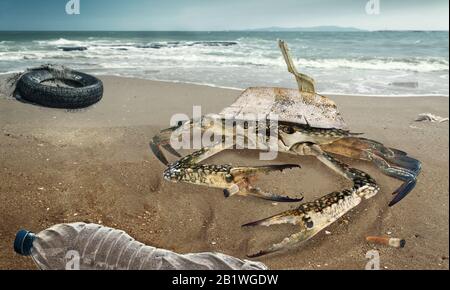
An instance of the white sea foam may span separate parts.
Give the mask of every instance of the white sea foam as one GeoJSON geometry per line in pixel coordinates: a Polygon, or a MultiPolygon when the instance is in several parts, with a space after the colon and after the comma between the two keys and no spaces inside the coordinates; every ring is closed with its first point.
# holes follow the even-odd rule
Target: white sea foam
{"type": "MultiPolygon", "coordinates": [[[[279,67],[284,66],[284,62],[280,56],[274,57],[269,53],[262,51],[246,51],[244,47],[243,52],[230,47],[218,47],[193,46],[163,47],[156,49],[149,47],[151,45],[137,45],[133,43],[112,44],[110,43],[89,43],[78,41],[73,41],[64,39],[60,39],[55,41],[46,41],[39,44],[44,45],[48,45],[72,47],[86,47],[88,50],[80,54],[88,58],[110,59],[117,57],[120,59],[155,61],[167,62],[171,61],[183,66],[188,67],[199,65],[212,64],[212,66],[243,66],[247,65],[254,66],[275,66],[279,67]]],[[[399,71],[425,72],[442,71],[448,70],[449,66],[448,59],[428,57],[417,57],[400,59],[396,58],[366,58],[361,59],[355,58],[332,58],[314,59],[300,58],[295,61],[298,66],[306,68],[325,69],[336,69],[345,68],[349,69],[399,71]]],[[[55,55],[53,51],[42,51],[42,58],[51,57],[55,55]]],[[[70,53],[78,53],[78,51],[67,52],[70,53]]]]}
{"type": "Polygon", "coordinates": [[[79,41],[70,40],[63,38],[59,38],[61,39],[53,40],[43,40],[33,41],[36,43],[40,45],[55,46],[61,46],[76,45],[80,45],[84,43],[85,42],[79,41]]]}
{"type": "Polygon", "coordinates": [[[345,68],[369,70],[385,70],[390,71],[395,70],[404,71],[423,72],[444,71],[449,69],[449,65],[448,60],[432,58],[413,58],[409,59],[400,60],[390,59],[366,59],[362,60],[352,59],[329,59],[315,60],[301,59],[296,61],[300,66],[325,69],[334,69],[345,68]]]}
{"type": "MultiPolygon", "coordinates": [[[[252,86],[272,86],[295,87],[296,83],[291,74],[287,73],[285,63],[279,51],[274,37],[260,38],[261,34],[247,34],[243,36],[226,39],[209,34],[197,39],[179,39],[174,40],[140,37],[136,36],[128,38],[111,36],[99,37],[55,37],[47,40],[35,39],[25,42],[4,40],[0,41],[0,73],[23,70],[30,67],[48,63],[55,63],[97,74],[105,74],[126,76],[240,89],[252,86]],[[82,47],[87,50],[63,51],[82,47]]],[[[295,62],[300,70],[314,77],[320,90],[330,94],[387,96],[394,95],[448,95],[448,74],[449,68],[448,53],[439,50],[439,43],[422,36],[412,35],[399,40],[399,44],[389,42],[392,48],[382,46],[375,40],[370,44],[366,44],[367,37],[359,39],[324,39],[317,37],[304,38],[297,36],[289,40],[295,62]],[[418,83],[415,87],[394,86],[390,83],[409,83],[418,83]],[[402,46],[418,50],[413,53],[405,52],[402,46]],[[359,45],[356,49],[352,50],[355,45],[359,45]]],[[[370,37],[380,37],[378,33],[370,37]]]]}

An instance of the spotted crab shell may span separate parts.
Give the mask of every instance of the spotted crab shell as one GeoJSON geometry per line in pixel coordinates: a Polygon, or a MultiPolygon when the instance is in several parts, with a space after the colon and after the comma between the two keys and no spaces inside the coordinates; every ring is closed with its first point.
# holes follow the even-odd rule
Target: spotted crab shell
{"type": "Polygon", "coordinates": [[[347,130],[348,128],[339,111],[335,103],[329,98],[317,94],[307,93],[294,89],[267,87],[253,87],[245,90],[236,100],[231,106],[224,108],[220,114],[228,118],[247,119],[251,116],[258,116],[259,119],[264,115],[268,117],[272,114],[278,115],[278,120],[301,124],[308,124],[313,127],[322,128],[333,128],[347,130]]]}

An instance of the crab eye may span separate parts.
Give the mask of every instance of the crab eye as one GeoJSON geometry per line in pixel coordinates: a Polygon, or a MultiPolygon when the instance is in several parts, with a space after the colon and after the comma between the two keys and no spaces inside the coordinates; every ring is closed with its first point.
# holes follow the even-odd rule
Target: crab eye
{"type": "Polygon", "coordinates": [[[283,133],[284,132],[288,134],[292,134],[296,131],[291,127],[284,127],[283,129],[283,133]]]}

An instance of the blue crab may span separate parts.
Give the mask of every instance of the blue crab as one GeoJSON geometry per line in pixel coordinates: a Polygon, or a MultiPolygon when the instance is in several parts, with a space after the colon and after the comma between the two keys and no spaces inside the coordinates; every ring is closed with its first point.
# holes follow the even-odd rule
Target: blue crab
{"type": "Polygon", "coordinates": [[[263,190],[253,185],[257,174],[300,167],[296,164],[272,165],[256,167],[235,167],[231,165],[209,165],[202,162],[208,158],[224,150],[235,148],[236,142],[226,142],[227,138],[234,140],[241,138],[255,145],[254,149],[266,151],[271,132],[276,131],[277,152],[290,154],[313,156],[340,175],[354,183],[352,188],[330,193],[313,201],[300,204],[296,209],[283,212],[274,216],[243,225],[244,227],[257,226],[269,226],[288,223],[299,226],[299,231],[266,249],[248,256],[256,257],[298,245],[308,240],[358,205],[362,200],[370,198],[377,194],[380,188],[370,175],[358,169],[350,167],[337,159],[338,155],[371,162],[385,174],[404,182],[394,193],[394,197],[388,206],[393,206],[406,196],[415,187],[417,178],[421,170],[421,163],[401,150],[390,148],[378,142],[361,137],[361,133],[353,133],[348,130],[334,102],[327,98],[316,93],[313,79],[297,71],[291,59],[286,43],[280,40],[279,45],[287,64],[289,72],[295,75],[300,90],[277,88],[249,88],[230,107],[226,108],[218,115],[206,115],[198,119],[194,119],[162,131],[152,139],[150,145],[153,152],[167,167],[163,174],[167,181],[189,183],[224,189],[225,198],[236,194],[256,197],[279,202],[299,202],[304,198],[294,198],[263,190]],[[172,138],[177,138],[196,127],[203,132],[211,131],[223,138],[183,158],[171,145],[172,138]],[[276,114],[278,119],[275,126],[270,122],[248,122],[245,117],[245,113],[272,114],[276,114]],[[178,161],[170,164],[162,152],[162,148],[179,157],[178,161]],[[258,135],[262,140],[250,139],[248,132],[266,132],[258,135]]]}

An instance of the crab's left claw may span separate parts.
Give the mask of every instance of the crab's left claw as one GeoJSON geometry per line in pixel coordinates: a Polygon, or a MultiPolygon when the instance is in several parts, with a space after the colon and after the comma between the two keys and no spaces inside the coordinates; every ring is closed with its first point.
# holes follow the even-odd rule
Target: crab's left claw
{"type": "Polygon", "coordinates": [[[170,141],[170,135],[173,131],[177,129],[177,127],[173,127],[166,129],[162,130],[159,134],[155,135],[150,142],[150,147],[154,155],[165,165],[169,165],[169,163],[162,151],[161,148],[163,148],[169,152],[170,153],[178,157],[182,156],[171,146],[170,141]]]}
{"type": "Polygon", "coordinates": [[[370,139],[349,137],[350,138],[344,138],[331,144],[321,146],[324,151],[352,158],[370,161],[380,169],[384,174],[399,180],[403,181],[402,185],[394,191],[395,198],[389,203],[389,206],[393,206],[408,195],[414,188],[416,184],[418,175],[420,174],[422,167],[421,162],[409,156],[406,152],[393,148],[389,148],[378,142],[370,139]]]}
{"type": "Polygon", "coordinates": [[[396,204],[404,198],[414,189],[417,182],[417,177],[421,171],[421,162],[415,159],[405,155],[401,155],[390,157],[385,156],[385,158],[379,157],[381,156],[374,154],[370,154],[371,158],[374,163],[382,170],[384,174],[396,178],[405,182],[397,189],[393,193],[395,196],[389,204],[390,208],[396,204]]]}
{"type": "Polygon", "coordinates": [[[159,143],[159,137],[157,136],[155,136],[150,142],[149,144],[152,151],[155,156],[165,165],[169,165],[169,162],[165,156],[161,149],[161,145],[159,143]]]}
{"type": "Polygon", "coordinates": [[[362,139],[372,146],[365,152],[371,161],[385,174],[404,182],[400,187],[393,192],[394,197],[388,206],[392,207],[404,198],[414,189],[417,182],[417,176],[421,173],[422,165],[420,161],[407,155],[407,153],[394,148],[389,148],[378,142],[366,139],[362,139]]]}
{"type": "Polygon", "coordinates": [[[415,178],[413,179],[411,179],[402,184],[393,194],[395,196],[389,204],[390,207],[394,206],[396,204],[404,198],[407,194],[413,190],[417,182],[415,178]]]}
{"type": "Polygon", "coordinates": [[[301,201],[304,197],[297,198],[293,198],[279,195],[275,193],[269,192],[264,191],[259,188],[252,185],[252,183],[256,178],[256,173],[268,173],[274,171],[282,171],[286,169],[298,168],[301,166],[294,164],[285,164],[281,165],[274,165],[254,167],[239,167],[231,169],[230,174],[232,176],[233,182],[232,180],[233,185],[226,189],[224,189],[224,193],[225,197],[229,197],[236,194],[253,196],[264,199],[279,202],[297,202],[301,201]]]}

